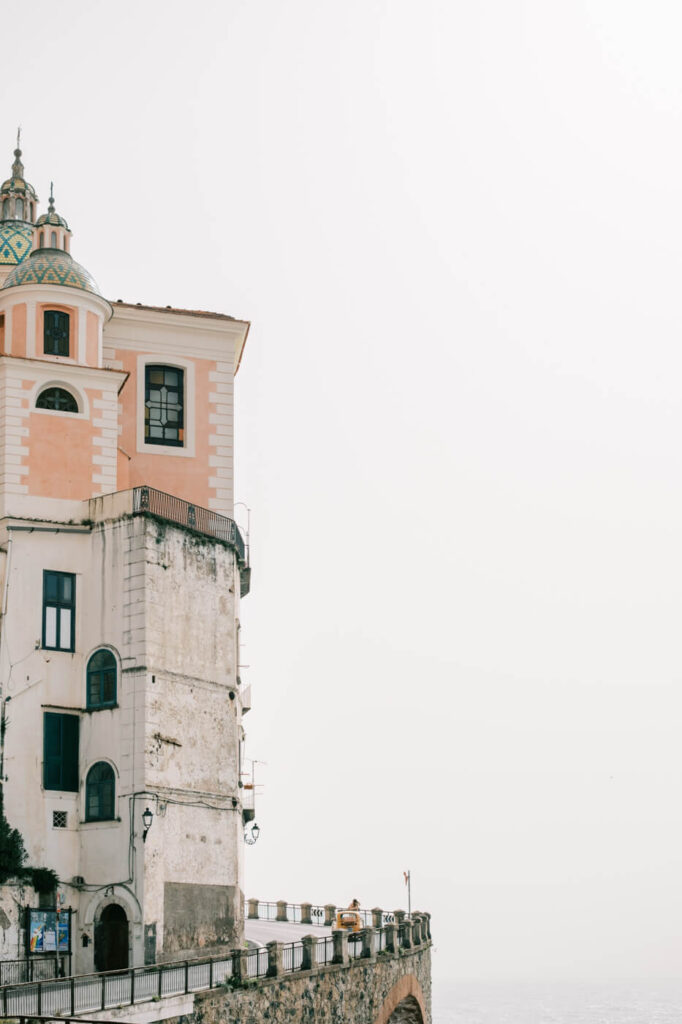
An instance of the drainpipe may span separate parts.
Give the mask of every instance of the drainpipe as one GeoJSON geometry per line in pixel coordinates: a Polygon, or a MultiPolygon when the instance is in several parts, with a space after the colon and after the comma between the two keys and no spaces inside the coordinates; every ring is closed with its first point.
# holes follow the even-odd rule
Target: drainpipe
{"type": "MultiPolygon", "coordinates": [[[[10,532],[8,539],[1,617],[0,622],[0,669],[2,656],[5,645],[6,622],[12,549],[13,540],[10,532]]],[[[4,692],[5,688],[0,678],[0,699],[1,703],[0,718],[0,812],[3,805],[2,794],[4,790],[4,760],[6,717],[6,698],[4,692]]]]}

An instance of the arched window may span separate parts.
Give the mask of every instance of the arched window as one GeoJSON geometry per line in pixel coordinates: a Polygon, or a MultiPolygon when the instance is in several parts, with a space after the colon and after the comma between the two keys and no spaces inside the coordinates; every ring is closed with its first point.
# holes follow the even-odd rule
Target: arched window
{"type": "Polygon", "coordinates": [[[78,406],[76,400],[71,393],[62,388],[56,387],[46,389],[40,393],[36,402],[36,408],[72,413],[78,413],[78,406]]]}
{"type": "Polygon", "coordinates": [[[116,660],[112,652],[106,649],[100,649],[94,653],[88,661],[87,670],[87,708],[92,709],[111,707],[116,704],[117,676],[117,665],[116,660]]]}
{"type": "Polygon", "coordinates": [[[62,310],[48,310],[44,311],[44,354],[69,357],[70,328],[70,315],[62,310]]]}
{"type": "Polygon", "coordinates": [[[44,231],[39,232],[39,247],[42,248],[44,247],[44,240],[45,236],[44,235],[44,231]]]}
{"type": "Polygon", "coordinates": [[[94,821],[113,820],[115,816],[115,777],[113,768],[107,762],[97,762],[89,771],[86,780],[86,821],[94,821]]]}
{"type": "Polygon", "coordinates": [[[9,219],[10,204],[9,199],[5,198],[3,202],[3,219],[9,219]]]}
{"type": "Polygon", "coordinates": [[[24,202],[22,198],[17,198],[15,201],[15,219],[23,219],[24,213],[24,202]]]}
{"type": "Polygon", "coordinates": [[[57,248],[57,233],[53,230],[51,233],[51,247],[53,248],[57,248]]]}

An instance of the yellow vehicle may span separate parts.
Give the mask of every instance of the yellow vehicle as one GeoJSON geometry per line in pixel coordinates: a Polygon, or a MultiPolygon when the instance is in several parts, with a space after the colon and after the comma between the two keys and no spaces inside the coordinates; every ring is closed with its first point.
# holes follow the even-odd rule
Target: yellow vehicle
{"type": "Polygon", "coordinates": [[[363,927],[363,922],[360,914],[353,910],[339,910],[336,914],[336,919],[335,928],[353,932],[360,931],[363,927]]]}

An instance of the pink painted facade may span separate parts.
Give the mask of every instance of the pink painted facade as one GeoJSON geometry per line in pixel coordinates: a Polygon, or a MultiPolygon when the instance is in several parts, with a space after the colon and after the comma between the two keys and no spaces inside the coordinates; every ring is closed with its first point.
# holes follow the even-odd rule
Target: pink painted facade
{"type": "Polygon", "coordinates": [[[73,502],[145,484],[218,512],[232,516],[233,418],[233,379],[249,324],[225,316],[110,303],[88,291],[44,283],[0,288],[0,312],[4,325],[0,355],[0,513],[8,515],[60,518],[59,502],[64,503],[63,517],[74,518],[73,502]],[[181,444],[150,443],[145,427],[147,366],[181,370],[183,379],[182,410],[184,425],[181,444]],[[68,334],[64,335],[62,355],[46,352],[46,317],[55,312],[68,316],[68,334]],[[73,398],[76,409],[41,408],[41,396],[57,388],[73,398]],[[49,510],[40,504],[49,498],[49,510]]]}

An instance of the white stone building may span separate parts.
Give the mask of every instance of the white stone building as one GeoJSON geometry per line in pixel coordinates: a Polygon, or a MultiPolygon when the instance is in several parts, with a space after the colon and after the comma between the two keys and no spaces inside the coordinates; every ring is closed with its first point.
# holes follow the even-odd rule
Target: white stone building
{"type": "Polygon", "coordinates": [[[239,944],[243,934],[242,854],[244,821],[249,817],[240,783],[243,713],[249,706],[239,679],[239,602],[248,588],[249,573],[243,539],[233,521],[233,382],[247,337],[248,323],[222,314],[107,302],[90,274],[70,257],[71,232],[50,198],[49,213],[37,218],[37,195],[25,179],[18,149],[11,176],[0,188],[0,681],[3,730],[0,763],[5,818],[22,834],[30,863],[54,869],[60,878],[59,898],[72,908],[71,972],[116,969],[239,944]]]}

